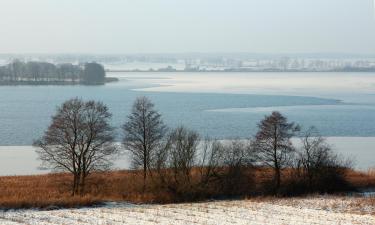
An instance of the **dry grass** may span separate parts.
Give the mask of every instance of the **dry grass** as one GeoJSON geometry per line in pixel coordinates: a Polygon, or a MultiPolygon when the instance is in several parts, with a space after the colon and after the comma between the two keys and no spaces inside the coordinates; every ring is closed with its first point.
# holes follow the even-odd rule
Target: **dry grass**
{"type": "Polygon", "coordinates": [[[144,202],[150,202],[156,197],[152,194],[148,193],[143,194],[137,190],[141,190],[141,184],[137,174],[125,171],[112,171],[114,172],[97,173],[93,174],[88,178],[86,194],[82,197],[78,196],[71,196],[70,187],[72,180],[71,175],[63,173],[45,175],[29,176],[18,176],[0,177],[0,207],[7,208],[26,208],[37,207],[39,208],[55,206],[72,207],[92,205],[105,201],[120,201],[124,200],[137,203],[144,202]]]}
{"type": "Polygon", "coordinates": [[[87,205],[95,203],[97,200],[88,195],[82,198],[75,197],[71,197],[64,184],[69,181],[69,176],[66,174],[56,174],[52,175],[30,176],[0,177],[0,207],[20,208],[39,207],[54,205],[73,206],[77,201],[81,205],[87,205]]]}
{"type": "MultiPolygon", "coordinates": [[[[127,201],[135,203],[169,203],[176,202],[175,197],[166,191],[166,190],[154,187],[151,180],[148,185],[148,189],[142,194],[142,177],[140,171],[110,171],[112,172],[95,173],[89,176],[87,183],[86,195],[82,197],[71,197],[70,188],[72,178],[69,174],[61,173],[45,175],[29,176],[16,176],[0,177],[0,207],[5,208],[33,208],[31,207],[44,208],[53,206],[64,207],[74,207],[98,204],[105,201],[127,201]]],[[[347,178],[350,183],[357,188],[364,187],[375,187],[375,172],[364,173],[353,171],[347,171],[347,178]]],[[[258,169],[255,175],[257,182],[253,188],[257,189],[261,188],[261,183],[269,178],[272,171],[264,169],[258,169]]],[[[374,205],[374,199],[370,199],[368,203],[374,205]]]]}
{"type": "Polygon", "coordinates": [[[369,169],[368,172],[361,172],[352,170],[348,170],[346,173],[346,178],[350,184],[357,188],[375,188],[375,169],[369,169]]]}

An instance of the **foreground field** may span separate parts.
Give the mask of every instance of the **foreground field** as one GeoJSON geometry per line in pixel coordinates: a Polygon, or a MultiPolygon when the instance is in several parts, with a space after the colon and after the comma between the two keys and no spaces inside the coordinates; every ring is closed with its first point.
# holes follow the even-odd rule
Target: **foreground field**
{"type": "Polygon", "coordinates": [[[137,205],[121,203],[109,203],[105,206],[91,208],[69,209],[45,211],[29,210],[18,210],[4,211],[0,212],[0,224],[111,224],[224,224],[268,224],[272,225],[285,224],[358,224],[375,224],[375,210],[374,199],[331,197],[315,197],[313,198],[269,199],[262,199],[235,201],[220,201],[203,203],[156,205],[137,205]]]}

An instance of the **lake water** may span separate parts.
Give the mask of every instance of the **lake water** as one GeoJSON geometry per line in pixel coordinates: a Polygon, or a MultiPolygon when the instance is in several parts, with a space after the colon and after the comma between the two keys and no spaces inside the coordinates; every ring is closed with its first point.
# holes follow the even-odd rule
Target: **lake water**
{"type": "MultiPolygon", "coordinates": [[[[283,113],[290,119],[306,127],[313,125],[317,127],[325,137],[337,137],[330,140],[338,150],[357,158],[361,168],[375,166],[375,162],[370,159],[374,152],[375,122],[375,74],[369,73],[113,73],[107,75],[119,77],[121,81],[100,86],[14,86],[0,87],[0,146],[30,146],[35,139],[41,136],[43,132],[47,127],[57,106],[67,99],[78,96],[84,99],[92,99],[101,101],[108,105],[113,115],[112,124],[118,128],[125,120],[133,101],[137,96],[146,95],[152,99],[162,114],[165,121],[171,127],[183,124],[198,131],[203,135],[221,139],[237,138],[246,138],[256,133],[256,123],[275,109],[283,113]]],[[[7,149],[15,149],[15,147],[2,147],[2,153],[7,149]]],[[[17,160],[16,154],[13,158],[17,160]]]]}

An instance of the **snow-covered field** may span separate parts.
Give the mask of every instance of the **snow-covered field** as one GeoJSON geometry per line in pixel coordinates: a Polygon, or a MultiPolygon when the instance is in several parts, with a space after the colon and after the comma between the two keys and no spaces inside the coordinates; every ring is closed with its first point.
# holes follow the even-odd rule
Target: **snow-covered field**
{"type": "Polygon", "coordinates": [[[0,211],[0,224],[135,224],[137,225],[146,224],[254,224],[286,225],[303,224],[362,224],[375,225],[375,206],[367,203],[370,201],[359,198],[319,197],[301,199],[297,198],[289,199],[250,200],[234,201],[221,201],[201,203],[160,205],[136,205],[121,203],[109,203],[105,206],[92,208],[70,209],[55,210],[49,211],[28,210],[0,211]]]}

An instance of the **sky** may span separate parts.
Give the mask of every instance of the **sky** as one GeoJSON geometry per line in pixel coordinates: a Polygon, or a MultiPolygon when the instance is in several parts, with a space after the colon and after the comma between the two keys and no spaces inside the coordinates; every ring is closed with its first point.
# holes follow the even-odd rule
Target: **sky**
{"type": "Polygon", "coordinates": [[[340,53],[375,54],[375,11],[374,0],[104,0],[0,0],[0,53],[86,53],[109,54],[160,53],[178,53],[201,52],[209,53],[232,52],[267,53],[340,53]]]}

